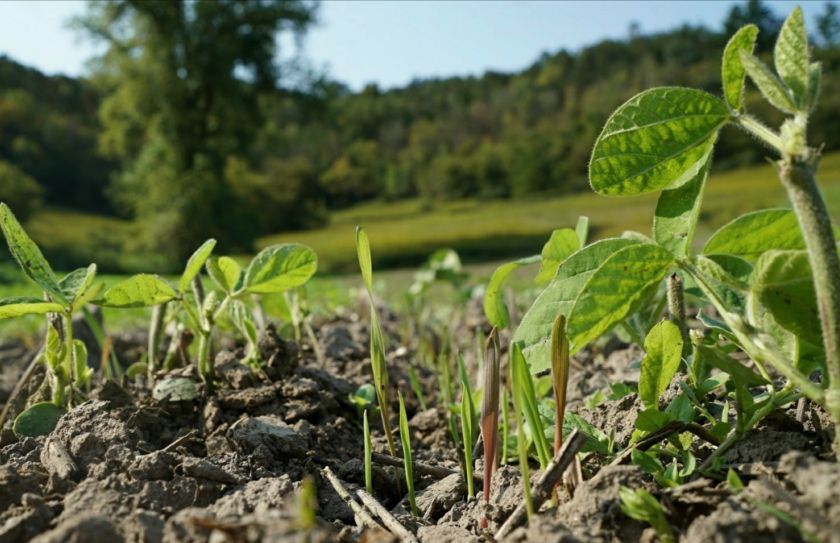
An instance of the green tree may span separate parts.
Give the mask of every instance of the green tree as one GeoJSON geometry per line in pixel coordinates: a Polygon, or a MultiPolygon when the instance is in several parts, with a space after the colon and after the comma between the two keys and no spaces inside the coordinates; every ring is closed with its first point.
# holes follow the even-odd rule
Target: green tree
{"type": "Polygon", "coordinates": [[[4,202],[13,209],[20,220],[25,220],[41,206],[43,197],[43,189],[34,179],[10,163],[0,160],[0,193],[4,202]]]}
{"type": "Polygon", "coordinates": [[[817,16],[816,21],[817,31],[822,45],[829,48],[837,46],[840,41],[840,15],[838,15],[838,9],[836,4],[832,2],[826,2],[822,13],[817,16]]]}
{"type": "Polygon", "coordinates": [[[759,29],[757,44],[759,50],[769,50],[775,42],[775,38],[783,22],[764,1],[758,0],[748,0],[742,5],[737,5],[732,7],[724,23],[723,35],[729,36],[746,24],[755,24],[759,29]]]}
{"type": "Polygon", "coordinates": [[[258,97],[274,88],[279,77],[277,33],[286,31],[303,32],[314,19],[316,4],[306,0],[216,0],[211,2],[130,0],[117,0],[110,2],[90,2],[88,15],[78,21],[83,29],[109,46],[98,62],[95,80],[106,94],[99,111],[104,130],[100,137],[101,149],[122,162],[114,189],[117,200],[139,220],[143,234],[138,240],[143,247],[166,256],[173,264],[189,255],[198,243],[209,236],[217,238],[229,250],[248,249],[256,231],[241,220],[233,201],[236,192],[225,174],[228,157],[245,155],[263,122],[258,97]]]}

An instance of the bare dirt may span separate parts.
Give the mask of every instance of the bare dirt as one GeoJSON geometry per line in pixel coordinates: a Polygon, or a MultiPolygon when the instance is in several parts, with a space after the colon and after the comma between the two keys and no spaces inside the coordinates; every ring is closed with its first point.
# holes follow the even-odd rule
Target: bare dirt
{"type": "MultiPolygon", "coordinates": [[[[240,362],[243,352],[235,348],[218,353],[216,366],[222,385],[211,397],[182,402],[154,401],[144,381],[100,386],[62,418],[48,437],[17,439],[8,427],[0,430],[0,543],[25,541],[48,542],[126,542],[395,541],[399,539],[385,529],[358,529],[352,511],[320,473],[329,466],[351,491],[364,484],[361,418],[349,395],[370,380],[367,327],[356,317],[321,324],[317,332],[326,363],[319,365],[309,345],[299,346],[269,331],[261,340],[260,351],[267,364],[263,375],[257,375],[240,362]],[[303,528],[300,503],[302,480],[313,479],[317,493],[317,518],[314,527],[303,528]]],[[[804,422],[799,422],[794,411],[778,412],[726,454],[725,462],[737,466],[747,487],[736,496],[722,480],[697,479],[664,491],[632,464],[609,466],[591,454],[582,466],[586,479],[571,495],[565,491],[556,505],[547,504],[536,518],[504,539],[509,542],[655,541],[655,532],[645,524],[628,518],[620,509],[619,489],[645,487],[661,499],[681,542],[840,541],[840,466],[833,461],[829,446],[832,430],[817,409],[807,406],[804,422]]],[[[519,470],[515,465],[501,466],[494,478],[489,509],[478,499],[469,499],[460,473],[441,478],[416,474],[418,518],[408,515],[403,475],[399,468],[375,465],[374,494],[422,543],[492,541],[492,535],[522,500],[519,470]],[[484,514],[490,525],[481,529],[484,514]]],[[[587,409],[582,400],[612,383],[637,381],[641,350],[611,342],[601,353],[583,352],[577,357],[570,381],[571,409],[615,439],[619,446],[627,443],[639,404],[634,394],[587,409]]],[[[461,472],[442,408],[421,409],[414,394],[406,395],[415,460],[461,472]]],[[[28,360],[27,350],[11,346],[0,349],[0,399],[4,403],[28,360]]],[[[406,392],[411,389],[405,363],[413,354],[393,341],[388,361],[391,385],[406,392]]],[[[441,405],[433,372],[414,362],[429,407],[441,405]]],[[[375,450],[387,453],[386,441],[374,421],[375,450]]],[[[174,373],[191,378],[192,368],[180,368],[174,373]]],[[[477,459],[477,473],[481,475],[483,459],[477,459]]]]}

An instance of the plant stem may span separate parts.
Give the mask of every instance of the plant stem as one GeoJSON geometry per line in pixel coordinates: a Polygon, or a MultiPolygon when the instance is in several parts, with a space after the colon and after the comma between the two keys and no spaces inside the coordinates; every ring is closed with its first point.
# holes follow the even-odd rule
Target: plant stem
{"type": "MultiPolygon", "coordinates": [[[[811,264],[824,344],[829,381],[825,400],[826,406],[836,422],[840,420],[840,260],[838,256],[836,241],[827,208],[817,185],[815,177],[816,160],[799,160],[787,155],[779,164],[779,176],[788,193],[802,231],[811,264]]],[[[840,431],[835,439],[835,448],[840,451],[840,431]]]]}
{"type": "Polygon", "coordinates": [[[742,115],[737,118],[738,125],[746,131],[760,140],[764,143],[780,153],[784,153],[784,144],[781,136],[750,115],[742,115]]]}
{"type": "Polygon", "coordinates": [[[62,372],[66,377],[67,382],[61,384],[62,390],[65,385],[69,385],[71,391],[69,400],[72,405],[73,401],[73,386],[79,377],[76,375],[75,350],[73,341],[72,326],[72,315],[68,312],[62,313],[65,350],[65,364],[62,372]]]}
{"type": "Polygon", "coordinates": [[[164,319],[166,312],[167,302],[153,307],[149,330],[147,353],[147,369],[148,379],[150,383],[154,383],[154,375],[157,369],[157,358],[163,326],[164,319]]]}
{"type": "Polygon", "coordinates": [[[683,340],[683,357],[687,356],[690,352],[691,344],[688,334],[688,328],[686,322],[686,317],[684,296],[683,281],[680,275],[674,273],[667,279],[667,299],[669,319],[678,327],[683,340]]]}

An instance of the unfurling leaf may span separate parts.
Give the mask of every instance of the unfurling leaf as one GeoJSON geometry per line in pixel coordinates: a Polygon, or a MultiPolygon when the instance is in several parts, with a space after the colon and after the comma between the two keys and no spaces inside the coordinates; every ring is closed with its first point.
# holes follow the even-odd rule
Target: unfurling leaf
{"type": "Polygon", "coordinates": [[[797,107],[788,89],[785,85],[766,65],[753,55],[742,51],[740,54],[742,64],[747,73],[761,93],[768,102],[781,111],[786,113],[795,114],[797,107]]]}
{"type": "Polygon", "coordinates": [[[179,282],[179,291],[183,294],[188,290],[192,281],[199,273],[212,252],[216,244],[216,239],[209,239],[202,244],[190,257],[186,265],[179,282]]]}
{"type": "Polygon", "coordinates": [[[644,341],[645,356],[641,364],[639,383],[639,397],[646,408],[658,408],[659,399],[669,385],[679,366],[683,345],[682,335],[678,327],[669,320],[665,320],[652,327],[644,341]]]}
{"type": "Polygon", "coordinates": [[[483,304],[485,315],[488,321],[493,327],[500,328],[506,328],[509,324],[509,312],[507,306],[504,301],[502,289],[504,282],[511,273],[518,268],[539,262],[540,256],[532,256],[503,264],[495,270],[487,286],[483,304]]]}
{"type": "Polygon", "coordinates": [[[729,117],[729,112],[721,100],[703,91],[676,87],[663,87],[649,90],[637,95],[624,104],[610,117],[595,145],[590,163],[589,176],[592,187],[597,193],[613,196],[639,194],[678,186],[692,179],[705,162],[714,144],[719,130],[729,117]]]}
{"type": "Polygon", "coordinates": [[[366,287],[369,293],[372,293],[373,288],[372,279],[372,262],[370,244],[367,235],[361,227],[357,225],[356,234],[356,248],[361,274],[366,287]]]}
{"type": "Polygon", "coordinates": [[[258,253],[251,262],[245,274],[244,286],[247,292],[261,294],[282,292],[305,284],[317,269],[317,257],[313,250],[303,245],[295,244],[284,244],[267,247],[258,253]]]}
{"type": "Polygon", "coordinates": [[[211,259],[207,261],[206,266],[208,274],[214,282],[228,294],[231,294],[238,288],[242,273],[241,267],[235,260],[229,257],[224,256],[217,259],[211,259]]]}
{"type": "Polygon", "coordinates": [[[560,264],[569,256],[581,248],[582,246],[579,235],[576,231],[569,228],[565,228],[553,231],[549,240],[544,246],[541,253],[541,262],[539,271],[535,279],[536,284],[546,284],[553,279],[560,264]]]}
{"type": "Polygon", "coordinates": [[[800,109],[808,109],[810,63],[808,45],[808,38],[803,13],[800,7],[796,7],[787,18],[780,31],[774,49],[774,60],[776,71],[792,92],[793,97],[800,109]]]}
{"type": "Polygon", "coordinates": [[[737,111],[743,108],[743,95],[746,72],[741,60],[741,51],[752,54],[759,29],[756,25],[750,24],[738,30],[728,42],[724,51],[721,68],[724,97],[731,108],[737,111]]]}

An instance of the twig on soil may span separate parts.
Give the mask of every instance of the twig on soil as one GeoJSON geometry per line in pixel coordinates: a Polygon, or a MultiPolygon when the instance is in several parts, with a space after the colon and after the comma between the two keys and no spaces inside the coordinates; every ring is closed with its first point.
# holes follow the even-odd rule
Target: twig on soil
{"type": "Polygon", "coordinates": [[[386,528],[405,542],[414,543],[420,543],[415,535],[404,526],[383,506],[371,495],[361,488],[355,492],[363,504],[373,513],[378,516],[386,528]]]}
{"type": "MultiPolygon", "coordinates": [[[[432,465],[415,461],[413,465],[416,475],[427,475],[437,479],[442,479],[454,474],[460,474],[460,471],[455,470],[439,466],[432,465]]],[[[398,457],[394,457],[384,453],[372,452],[372,459],[375,463],[402,468],[404,464],[403,459],[398,457]]],[[[475,482],[480,484],[484,481],[478,474],[474,474],[473,478],[475,482]]]]}
{"type": "Polygon", "coordinates": [[[26,369],[19,379],[7,400],[0,414],[0,430],[4,426],[8,416],[14,405],[17,401],[18,397],[26,386],[31,378],[43,353],[43,345],[32,357],[26,369]]]}
{"type": "Polygon", "coordinates": [[[701,426],[695,423],[686,423],[679,421],[672,421],[639,441],[635,446],[629,447],[620,453],[609,465],[612,466],[618,465],[630,458],[633,450],[639,450],[644,451],[675,433],[686,431],[716,446],[720,445],[720,440],[701,426]]]}
{"type": "MultiPolygon", "coordinates": [[[[552,496],[554,487],[556,486],[586,440],[586,436],[575,429],[568,437],[563,446],[548,465],[533,489],[532,496],[533,507],[536,512],[542,504],[552,496]]],[[[513,512],[495,534],[494,539],[501,540],[524,522],[527,517],[526,506],[523,502],[513,512]]]]}
{"type": "Polygon", "coordinates": [[[328,466],[321,470],[322,475],[329,481],[339,496],[352,510],[357,524],[361,528],[369,528],[376,529],[381,527],[359,503],[355,501],[341,482],[328,466]]]}
{"type": "Polygon", "coordinates": [[[168,452],[173,450],[177,447],[193,438],[198,434],[198,430],[192,430],[184,435],[178,438],[168,445],[160,450],[163,452],[168,452]]]}

